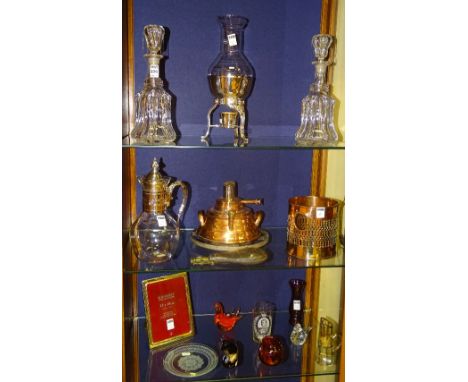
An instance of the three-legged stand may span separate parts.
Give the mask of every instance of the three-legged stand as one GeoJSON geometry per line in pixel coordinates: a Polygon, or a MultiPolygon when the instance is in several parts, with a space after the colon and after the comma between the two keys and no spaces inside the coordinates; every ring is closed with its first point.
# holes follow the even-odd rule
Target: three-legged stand
{"type": "Polygon", "coordinates": [[[205,133],[201,138],[202,141],[207,141],[210,137],[212,127],[217,127],[226,128],[222,125],[221,121],[219,125],[214,125],[212,121],[213,114],[216,109],[221,105],[225,105],[239,114],[239,125],[233,128],[236,130],[234,131],[236,143],[244,144],[248,143],[248,138],[246,134],[245,127],[245,102],[238,99],[236,103],[231,100],[226,101],[222,98],[221,100],[216,98],[208,111],[207,116],[207,129],[205,133]]]}

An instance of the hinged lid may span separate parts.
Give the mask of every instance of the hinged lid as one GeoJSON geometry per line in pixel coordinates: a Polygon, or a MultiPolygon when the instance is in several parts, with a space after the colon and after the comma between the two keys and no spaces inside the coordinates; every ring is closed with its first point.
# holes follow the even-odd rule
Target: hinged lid
{"type": "Polygon", "coordinates": [[[171,179],[170,177],[164,176],[160,173],[158,160],[155,157],[153,160],[152,167],[151,171],[144,176],[138,178],[139,183],[142,185],[143,191],[147,193],[156,194],[160,192],[166,192],[169,183],[170,183],[171,179]]]}

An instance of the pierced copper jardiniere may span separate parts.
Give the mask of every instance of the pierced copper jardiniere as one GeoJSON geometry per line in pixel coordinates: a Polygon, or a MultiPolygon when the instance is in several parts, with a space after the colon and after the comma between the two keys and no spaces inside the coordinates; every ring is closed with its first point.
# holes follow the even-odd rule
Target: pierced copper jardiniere
{"type": "Polygon", "coordinates": [[[298,196],[289,199],[289,207],[287,237],[287,249],[288,255],[297,257],[302,259],[323,258],[333,257],[336,253],[336,249],[338,229],[338,212],[339,202],[333,199],[315,196],[298,196]]]}

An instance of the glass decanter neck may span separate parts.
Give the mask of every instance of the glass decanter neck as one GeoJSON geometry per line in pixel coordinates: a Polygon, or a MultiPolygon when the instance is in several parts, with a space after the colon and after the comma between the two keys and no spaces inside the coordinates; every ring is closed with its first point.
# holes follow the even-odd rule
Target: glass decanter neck
{"type": "Polygon", "coordinates": [[[329,63],[324,61],[314,61],[315,71],[315,75],[314,82],[310,86],[310,91],[313,92],[325,93],[328,94],[329,90],[329,86],[327,83],[327,71],[329,63]]]}
{"type": "Polygon", "coordinates": [[[315,82],[310,85],[309,90],[311,93],[315,93],[328,94],[329,92],[329,85],[319,82],[315,82]]]}
{"type": "Polygon", "coordinates": [[[160,61],[162,57],[161,55],[157,54],[146,54],[145,57],[147,61],[147,73],[146,78],[159,78],[160,76],[160,61]]]}

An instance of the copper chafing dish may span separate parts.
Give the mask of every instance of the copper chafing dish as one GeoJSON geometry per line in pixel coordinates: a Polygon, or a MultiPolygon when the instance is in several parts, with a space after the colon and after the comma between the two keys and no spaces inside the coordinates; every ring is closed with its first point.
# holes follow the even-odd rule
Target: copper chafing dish
{"type": "Polygon", "coordinates": [[[238,247],[258,244],[265,245],[268,240],[266,232],[261,230],[261,226],[264,216],[264,211],[255,211],[245,205],[250,204],[254,204],[258,205],[263,204],[263,199],[242,199],[237,196],[237,183],[234,181],[228,181],[224,183],[224,193],[223,197],[217,199],[215,206],[207,211],[199,211],[198,214],[200,225],[193,233],[193,239],[195,243],[199,245],[204,243],[208,244],[207,249],[210,246],[230,247],[238,247]]]}

